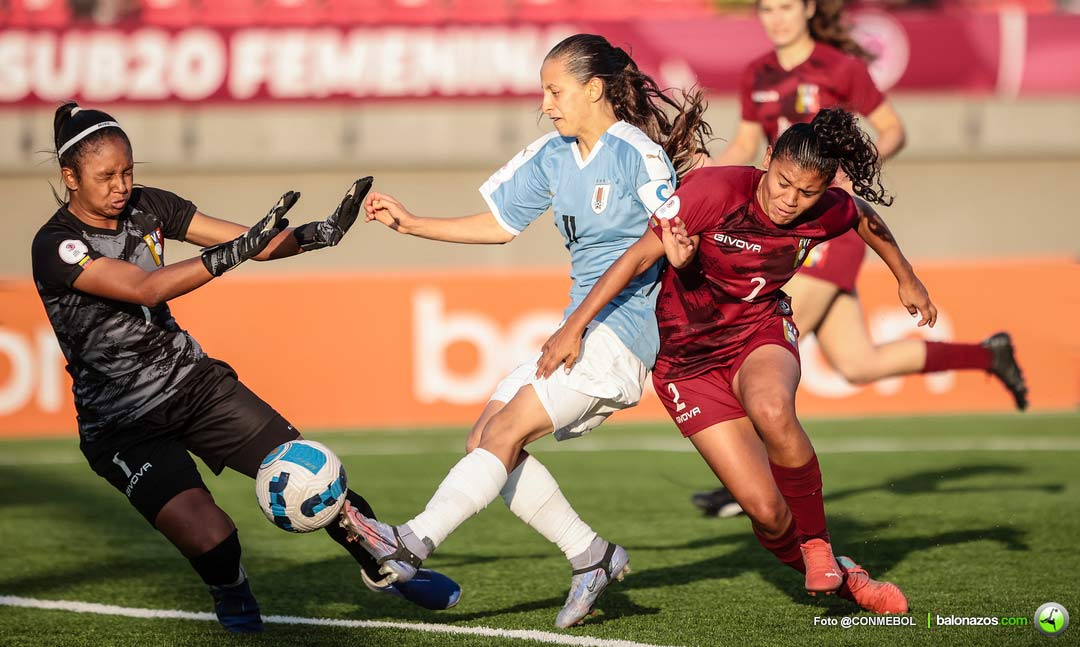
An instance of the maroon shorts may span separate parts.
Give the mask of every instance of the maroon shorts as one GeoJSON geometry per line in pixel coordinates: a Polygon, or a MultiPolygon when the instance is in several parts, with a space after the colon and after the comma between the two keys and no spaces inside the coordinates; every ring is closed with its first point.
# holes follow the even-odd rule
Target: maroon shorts
{"type": "Polygon", "coordinates": [[[855,230],[851,230],[838,237],[817,246],[810,252],[799,271],[799,274],[813,277],[836,285],[843,292],[854,293],[858,273],[866,253],[866,244],[855,230]]]}
{"type": "Polygon", "coordinates": [[[719,365],[706,372],[689,378],[673,380],[660,378],[654,372],[653,377],[654,388],[664,406],[684,437],[688,437],[711,426],[747,415],[732,389],[733,378],[752,351],[762,346],[773,344],[788,349],[799,362],[798,332],[790,317],[777,317],[770,319],[752,335],[729,365],[719,365]]]}

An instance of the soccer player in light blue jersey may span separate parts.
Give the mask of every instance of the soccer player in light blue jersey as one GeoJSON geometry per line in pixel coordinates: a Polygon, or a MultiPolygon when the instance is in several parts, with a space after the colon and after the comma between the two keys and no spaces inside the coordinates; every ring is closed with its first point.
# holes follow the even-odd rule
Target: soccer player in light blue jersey
{"type": "MultiPolygon", "coordinates": [[[[712,132],[702,120],[703,94],[684,95],[681,103],[663,94],[652,79],[640,72],[629,55],[600,36],[580,34],[567,38],[550,51],[541,67],[542,109],[557,129],[526,147],[479,189],[490,210],[459,218],[421,218],[410,213],[395,197],[372,192],[365,203],[367,221],[376,220],[403,234],[453,243],[507,244],[550,207],[571,257],[572,297],[565,313],[573,311],[608,267],[646,231],[649,216],[673,192],[677,177],[688,169],[712,132]]],[[[545,467],[522,449],[526,444],[553,432],[559,440],[579,436],[600,424],[613,412],[636,405],[659,345],[654,309],[659,266],[644,272],[592,321],[584,337],[581,359],[573,371],[538,380],[535,360],[512,371],[499,385],[469,435],[466,456],[451,469],[422,513],[397,528],[382,524],[349,507],[341,523],[383,564],[384,572],[405,582],[455,528],[501,495],[511,511],[559,547],[570,561],[573,574],[569,596],[555,623],[560,628],[580,623],[609,583],[629,572],[627,551],[599,537],[574,511],[545,467]]]]}

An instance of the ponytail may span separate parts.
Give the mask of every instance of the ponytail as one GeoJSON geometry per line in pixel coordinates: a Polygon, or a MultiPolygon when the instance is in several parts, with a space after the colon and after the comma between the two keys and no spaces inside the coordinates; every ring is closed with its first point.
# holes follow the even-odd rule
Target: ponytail
{"type": "Polygon", "coordinates": [[[834,179],[838,169],[842,169],[852,182],[854,193],[869,202],[889,206],[894,201],[880,182],[881,161],[876,147],[870,138],[859,126],[855,115],[840,109],[826,109],[820,111],[810,123],[794,124],[781,135],[772,149],[772,159],[786,158],[805,168],[815,171],[830,182],[834,179]]]}

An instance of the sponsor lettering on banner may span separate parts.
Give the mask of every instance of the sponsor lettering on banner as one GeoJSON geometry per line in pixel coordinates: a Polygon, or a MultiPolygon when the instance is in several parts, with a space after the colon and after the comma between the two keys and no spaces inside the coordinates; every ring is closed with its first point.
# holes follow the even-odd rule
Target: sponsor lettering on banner
{"type": "MultiPolygon", "coordinates": [[[[538,97],[537,68],[550,47],[572,33],[599,33],[633,50],[636,62],[664,87],[704,87],[715,93],[736,94],[745,65],[771,47],[754,17],[718,16],[693,22],[622,21],[601,23],[454,25],[364,27],[306,26],[165,29],[139,25],[120,28],[81,26],[58,30],[0,29],[0,104],[52,104],[68,98],[88,102],[318,101],[328,99],[408,99],[452,97],[538,97]],[[724,56],[707,55],[723,42],[724,56]]],[[[876,57],[870,71],[880,89],[926,92],[970,92],[1015,94],[1076,91],[1080,84],[1080,67],[1061,66],[1059,61],[1080,55],[1080,16],[980,13],[954,15],[943,12],[899,14],[866,11],[853,13],[854,37],[876,57]],[[1002,32],[1016,29],[1019,24],[1020,38],[1001,39],[1002,32]]],[[[809,112],[817,102],[816,90],[806,87],[799,96],[809,112]]],[[[777,101],[777,95],[758,91],[751,97],[757,104],[777,101]]]]}
{"type": "MultiPolygon", "coordinates": [[[[515,367],[534,358],[561,318],[569,283],[563,268],[550,270],[440,271],[392,274],[236,276],[230,281],[210,284],[170,304],[179,324],[192,333],[210,354],[228,361],[250,387],[301,429],[342,429],[471,424],[500,380],[515,367]],[[290,371],[270,371],[265,349],[278,346],[283,335],[301,335],[340,320],[355,321],[357,334],[345,337],[330,354],[314,353],[290,358],[290,371]],[[265,311],[267,303],[290,305],[274,309],[274,327],[253,327],[247,313],[265,311]],[[236,313],[222,320],[221,311],[236,313]]],[[[864,267],[858,286],[872,338],[881,342],[906,337],[975,342],[1000,329],[1011,332],[1031,391],[1031,410],[1074,410],[1080,403],[1080,338],[1060,322],[1080,319],[1080,299],[1061,298],[1061,286],[1080,286],[1080,266],[1070,259],[1055,260],[919,263],[919,271],[940,310],[936,328],[919,328],[897,301],[895,281],[878,263],[864,267]],[[1031,303],[1056,303],[1054,318],[1035,308],[1000,308],[999,294],[1025,294],[1031,303]]],[[[0,322],[0,435],[75,435],[75,415],[65,363],[31,280],[1,285],[4,317],[0,322]]],[[[977,371],[908,376],[861,386],[850,385],[831,370],[809,334],[800,339],[803,375],[798,396],[799,413],[822,416],[1012,411],[1012,400],[998,382],[977,371]]],[[[650,382],[640,406],[615,415],[616,419],[671,423],[650,382]]],[[[672,391],[675,407],[685,403],[672,391]]]]}
{"type": "Polygon", "coordinates": [[[331,28],[237,29],[190,28],[172,32],[153,28],[43,31],[0,30],[0,103],[53,102],[71,98],[87,101],[173,102],[177,101],[314,100],[333,98],[532,95],[538,91],[536,67],[553,44],[574,32],[566,26],[423,29],[337,29],[331,28]]]}

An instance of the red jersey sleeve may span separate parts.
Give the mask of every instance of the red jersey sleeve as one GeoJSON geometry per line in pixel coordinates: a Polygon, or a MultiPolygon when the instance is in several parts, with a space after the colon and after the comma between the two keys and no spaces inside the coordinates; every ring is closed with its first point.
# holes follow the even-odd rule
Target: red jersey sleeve
{"type": "Polygon", "coordinates": [[[828,189],[821,201],[824,211],[819,219],[827,239],[831,239],[839,236],[857,226],[859,217],[857,205],[852,197],[845,190],[835,187],[828,189]]]}
{"type": "Polygon", "coordinates": [[[885,101],[885,96],[876,86],[869,72],[867,64],[860,59],[849,57],[849,70],[846,76],[850,82],[848,90],[848,99],[851,109],[863,115],[868,115],[885,101]]]}
{"type": "Polygon", "coordinates": [[[753,98],[754,79],[757,71],[757,66],[756,61],[746,67],[743,72],[740,80],[739,89],[739,96],[741,104],[741,120],[758,123],[760,120],[756,104],[754,103],[753,98]]]}
{"type": "Polygon", "coordinates": [[[727,207],[734,193],[732,189],[738,178],[744,176],[746,171],[752,171],[751,167],[706,167],[688,173],[675,193],[654,213],[654,217],[650,219],[650,227],[657,236],[661,236],[662,229],[659,221],[672,219],[677,216],[684,222],[689,236],[694,236],[715,227],[727,211],[727,207]]]}

